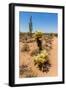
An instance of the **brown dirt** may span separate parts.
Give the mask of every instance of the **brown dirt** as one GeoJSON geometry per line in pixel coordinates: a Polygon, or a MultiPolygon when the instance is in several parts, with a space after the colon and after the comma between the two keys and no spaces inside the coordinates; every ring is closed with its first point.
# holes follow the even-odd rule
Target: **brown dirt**
{"type": "MultiPolygon", "coordinates": [[[[32,61],[32,56],[29,54],[35,49],[37,49],[37,45],[36,42],[28,43],[29,47],[30,47],[30,51],[28,52],[21,52],[21,49],[24,43],[20,42],[19,44],[20,46],[19,50],[20,48],[19,59],[19,66],[24,65],[28,65],[32,70],[33,74],[37,75],[37,76],[41,77],[44,76],[42,77],[47,76],[57,76],[57,69],[58,71],[57,64],[58,64],[57,59],[57,54],[58,42],[57,37],[54,37],[52,41],[52,49],[50,51],[49,59],[51,63],[51,67],[48,73],[45,73],[44,71],[44,73],[37,68],[34,64],[33,59],[32,61]]],[[[20,77],[22,77],[21,74],[20,77]]]]}

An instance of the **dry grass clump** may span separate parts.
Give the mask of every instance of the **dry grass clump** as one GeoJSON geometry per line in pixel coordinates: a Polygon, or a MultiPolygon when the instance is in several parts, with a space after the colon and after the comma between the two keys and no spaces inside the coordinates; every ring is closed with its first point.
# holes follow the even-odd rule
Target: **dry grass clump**
{"type": "Polygon", "coordinates": [[[28,65],[23,65],[19,67],[20,73],[20,75],[24,74],[24,72],[28,70],[28,65]]]}
{"type": "Polygon", "coordinates": [[[36,56],[39,52],[39,49],[35,49],[30,53],[31,56],[35,56],[34,55],[36,56]]]}
{"type": "Polygon", "coordinates": [[[52,36],[53,38],[52,34],[44,38],[45,42],[44,47],[43,45],[43,49],[46,49],[48,51],[52,49],[52,40],[53,40],[52,36]]]}
{"type": "Polygon", "coordinates": [[[30,65],[24,65],[20,66],[20,73],[21,77],[36,77],[38,75],[31,69],[32,68],[28,66],[30,65]]]}
{"type": "Polygon", "coordinates": [[[30,70],[26,75],[26,77],[30,78],[31,77],[37,77],[37,73],[35,73],[31,68],[30,70]]]}
{"type": "Polygon", "coordinates": [[[33,38],[29,39],[25,42],[30,43],[32,43],[36,40],[33,38]]]}
{"type": "Polygon", "coordinates": [[[25,43],[22,48],[21,50],[22,52],[26,51],[30,51],[29,45],[26,43],[25,43]]]}

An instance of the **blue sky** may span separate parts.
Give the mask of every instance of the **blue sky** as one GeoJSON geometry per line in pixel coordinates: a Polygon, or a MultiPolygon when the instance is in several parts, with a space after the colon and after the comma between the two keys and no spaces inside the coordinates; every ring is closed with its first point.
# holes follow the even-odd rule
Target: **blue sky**
{"type": "Polygon", "coordinates": [[[38,12],[19,12],[19,28],[20,32],[29,32],[29,22],[31,15],[32,17],[33,31],[33,32],[37,31],[41,31],[47,33],[52,33],[50,32],[57,33],[58,31],[57,32],[58,28],[57,30],[58,27],[58,17],[57,13],[47,13],[43,12],[45,13],[40,12],[42,13],[38,12]]]}

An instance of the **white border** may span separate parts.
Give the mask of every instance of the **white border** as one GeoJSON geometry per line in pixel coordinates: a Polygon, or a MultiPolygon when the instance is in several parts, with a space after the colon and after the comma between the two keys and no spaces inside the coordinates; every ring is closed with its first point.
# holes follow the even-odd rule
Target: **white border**
{"type": "Polygon", "coordinates": [[[62,9],[58,9],[46,8],[40,8],[30,7],[32,8],[28,7],[20,7],[16,6],[15,9],[15,84],[21,84],[32,83],[47,82],[53,82],[62,81],[62,9]],[[54,13],[58,13],[58,76],[56,77],[44,77],[30,78],[19,78],[19,11],[23,11],[38,12],[47,12],[52,13],[50,12],[54,13]]]}

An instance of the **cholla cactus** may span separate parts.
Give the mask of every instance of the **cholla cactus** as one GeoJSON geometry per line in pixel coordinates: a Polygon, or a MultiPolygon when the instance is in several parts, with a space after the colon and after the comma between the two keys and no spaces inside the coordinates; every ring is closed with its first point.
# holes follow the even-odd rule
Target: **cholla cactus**
{"type": "Polygon", "coordinates": [[[46,50],[43,50],[41,53],[36,56],[33,57],[33,58],[35,65],[37,65],[40,71],[41,70],[42,72],[46,72],[47,73],[48,72],[50,67],[51,67],[51,65],[48,59],[48,54],[46,50]]]}
{"type": "Polygon", "coordinates": [[[36,31],[34,35],[35,38],[41,38],[43,34],[42,32],[38,31],[36,31]]]}
{"type": "Polygon", "coordinates": [[[36,56],[33,57],[34,61],[36,64],[40,63],[44,63],[47,59],[48,54],[46,50],[44,50],[36,56]]]}
{"type": "Polygon", "coordinates": [[[36,40],[37,44],[38,48],[39,46],[39,51],[43,50],[42,49],[42,40],[41,40],[43,33],[41,32],[35,32],[34,36],[36,40]]]}

